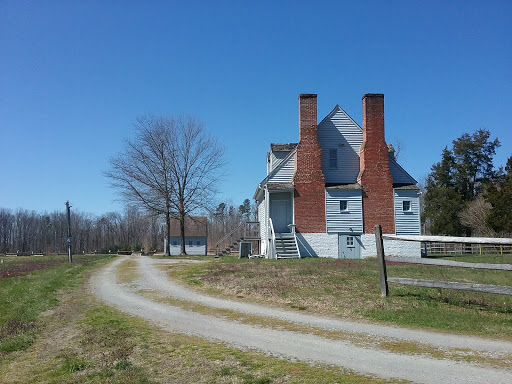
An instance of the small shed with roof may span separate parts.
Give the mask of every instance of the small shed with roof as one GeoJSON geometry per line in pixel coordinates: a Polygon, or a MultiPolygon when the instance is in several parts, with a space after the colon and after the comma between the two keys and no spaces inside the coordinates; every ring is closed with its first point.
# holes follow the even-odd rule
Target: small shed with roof
{"type": "MultiPolygon", "coordinates": [[[[185,250],[188,255],[207,255],[207,217],[191,216],[185,218],[185,250]]],[[[179,255],[181,252],[180,223],[178,219],[171,219],[171,244],[170,251],[171,255],[179,255]]],[[[164,239],[164,247],[166,242],[164,239]]]]}

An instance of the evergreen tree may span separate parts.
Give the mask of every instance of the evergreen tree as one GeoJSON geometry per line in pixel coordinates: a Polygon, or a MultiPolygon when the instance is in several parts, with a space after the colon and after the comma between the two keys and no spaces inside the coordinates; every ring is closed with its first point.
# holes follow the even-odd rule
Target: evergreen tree
{"type": "Polygon", "coordinates": [[[222,202],[221,202],[216,209],[214,213],[214,217],[216,221],[221,223],[224,224],[226,217],[226,204],[222,202]]]}
{"type": "Polygon", "coordinates": [[[452,142],[453,149],[444,148],[442,155],[442,160],[431,167],[431,172],[427,177],[425,201],[425,207],[422,220],[429,220],[431,233],[458,236],[464,235],[471,236],[471,229],[461,224],[460,215],[468,203],[474,199],[483,189],[485,185],[496,180],[497,173],[494,169],[492,160],[496,149],[500,144],[498,139],[490,140],[490,134],[488,130],[479,129],[471,135],[465,133],[460,137],[452,142]]]}
{"type": "Polygon", "coordinates": [[[456,190],[461,194],[464,201],[471,201],[478,193],[482,192],[484,185],[496,179],[497,173],[494,168],[493,161],[496,148],[500,146],[498,138],[490,142],[490,133],[488,130],[480,129],[471,135],[465,133],[459,138],[453,141],[453,153],[455,161],[455,167],[454,174],[456,186],[456,190]]]}
{"type": "Polygon", "coordinates": [[[455,176],[456,162],[452,152],[446,146],[442,153],[442,161],[432,166],[432,171],[427,177],[425,201],[424,218],[428,218],[431,224],[430,229],[431,233],[458,236],[462,235],[466,231],[460,222],[458,215],[463,209],[463,201],[455,186],[455,176]]]}
{"type": "Polygon", "coordinates": [[[251,209],[251,203],[249,199],[245,199],[243,202],[243,204],[239,206],[239,212],[241,216],[244,220],[248,220],[250,219],[251,209]]]}
{"type": "Polygon", "coordinates": [[[491,185],[489,186],[485,195],[486,199],[492,206],[489,216],[487,218],[487,222],[492,229],[497,232],[507,236],[512,236],[512,156],[510,156],[505,167],[506,174],[503,180],[495,185],[491,185]]]}

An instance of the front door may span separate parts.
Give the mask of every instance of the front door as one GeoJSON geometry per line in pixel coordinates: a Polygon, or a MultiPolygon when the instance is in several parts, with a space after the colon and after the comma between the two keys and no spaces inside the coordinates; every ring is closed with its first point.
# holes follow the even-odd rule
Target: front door
{"type": "Polygon", "coordinates": [[[272,220],[275,232],[278,233],[287,233],[291,230],[288,228],[288,224],[291,224],[291,217],[290,200],[272,199],[271,202],[270,216],[272,220]]]}
{"type": "Polygon", "coordinates": [[[339,258],[348,259],[358,259],[361,257],[360,254],[361,253],[360,248],[361,243],[360,236],[351,235],[343,234],[339,234],[339,258]]]}

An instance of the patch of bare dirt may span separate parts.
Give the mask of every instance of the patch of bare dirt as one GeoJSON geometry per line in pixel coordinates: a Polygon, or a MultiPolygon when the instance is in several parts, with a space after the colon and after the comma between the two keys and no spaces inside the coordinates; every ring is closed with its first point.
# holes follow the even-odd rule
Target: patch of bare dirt
{"type": "Polygon", "coordinates": [[[67,262],[67,260],[45,260],[25,261],[4,263],[0,265],[0,278],[8,278],[26,275],[27,274],[33,271],[40,270],[60,264],[67,262]]]}

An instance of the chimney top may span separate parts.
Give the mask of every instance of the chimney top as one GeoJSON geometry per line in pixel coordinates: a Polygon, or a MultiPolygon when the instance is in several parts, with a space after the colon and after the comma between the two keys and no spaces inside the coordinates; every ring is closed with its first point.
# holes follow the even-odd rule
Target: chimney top
{"type": "Polygon", "coordinates": [[[301,94],[300,93],[299,98],[317,98],[317,94],[301,94]]]}
{"type": "Polygon", "coordinates": [[[365,99],[363,98],[370,97],[378,97],[383,98],[384,96],[384,94],[380,93],[367,93],[361,98],[365,99]]]}

